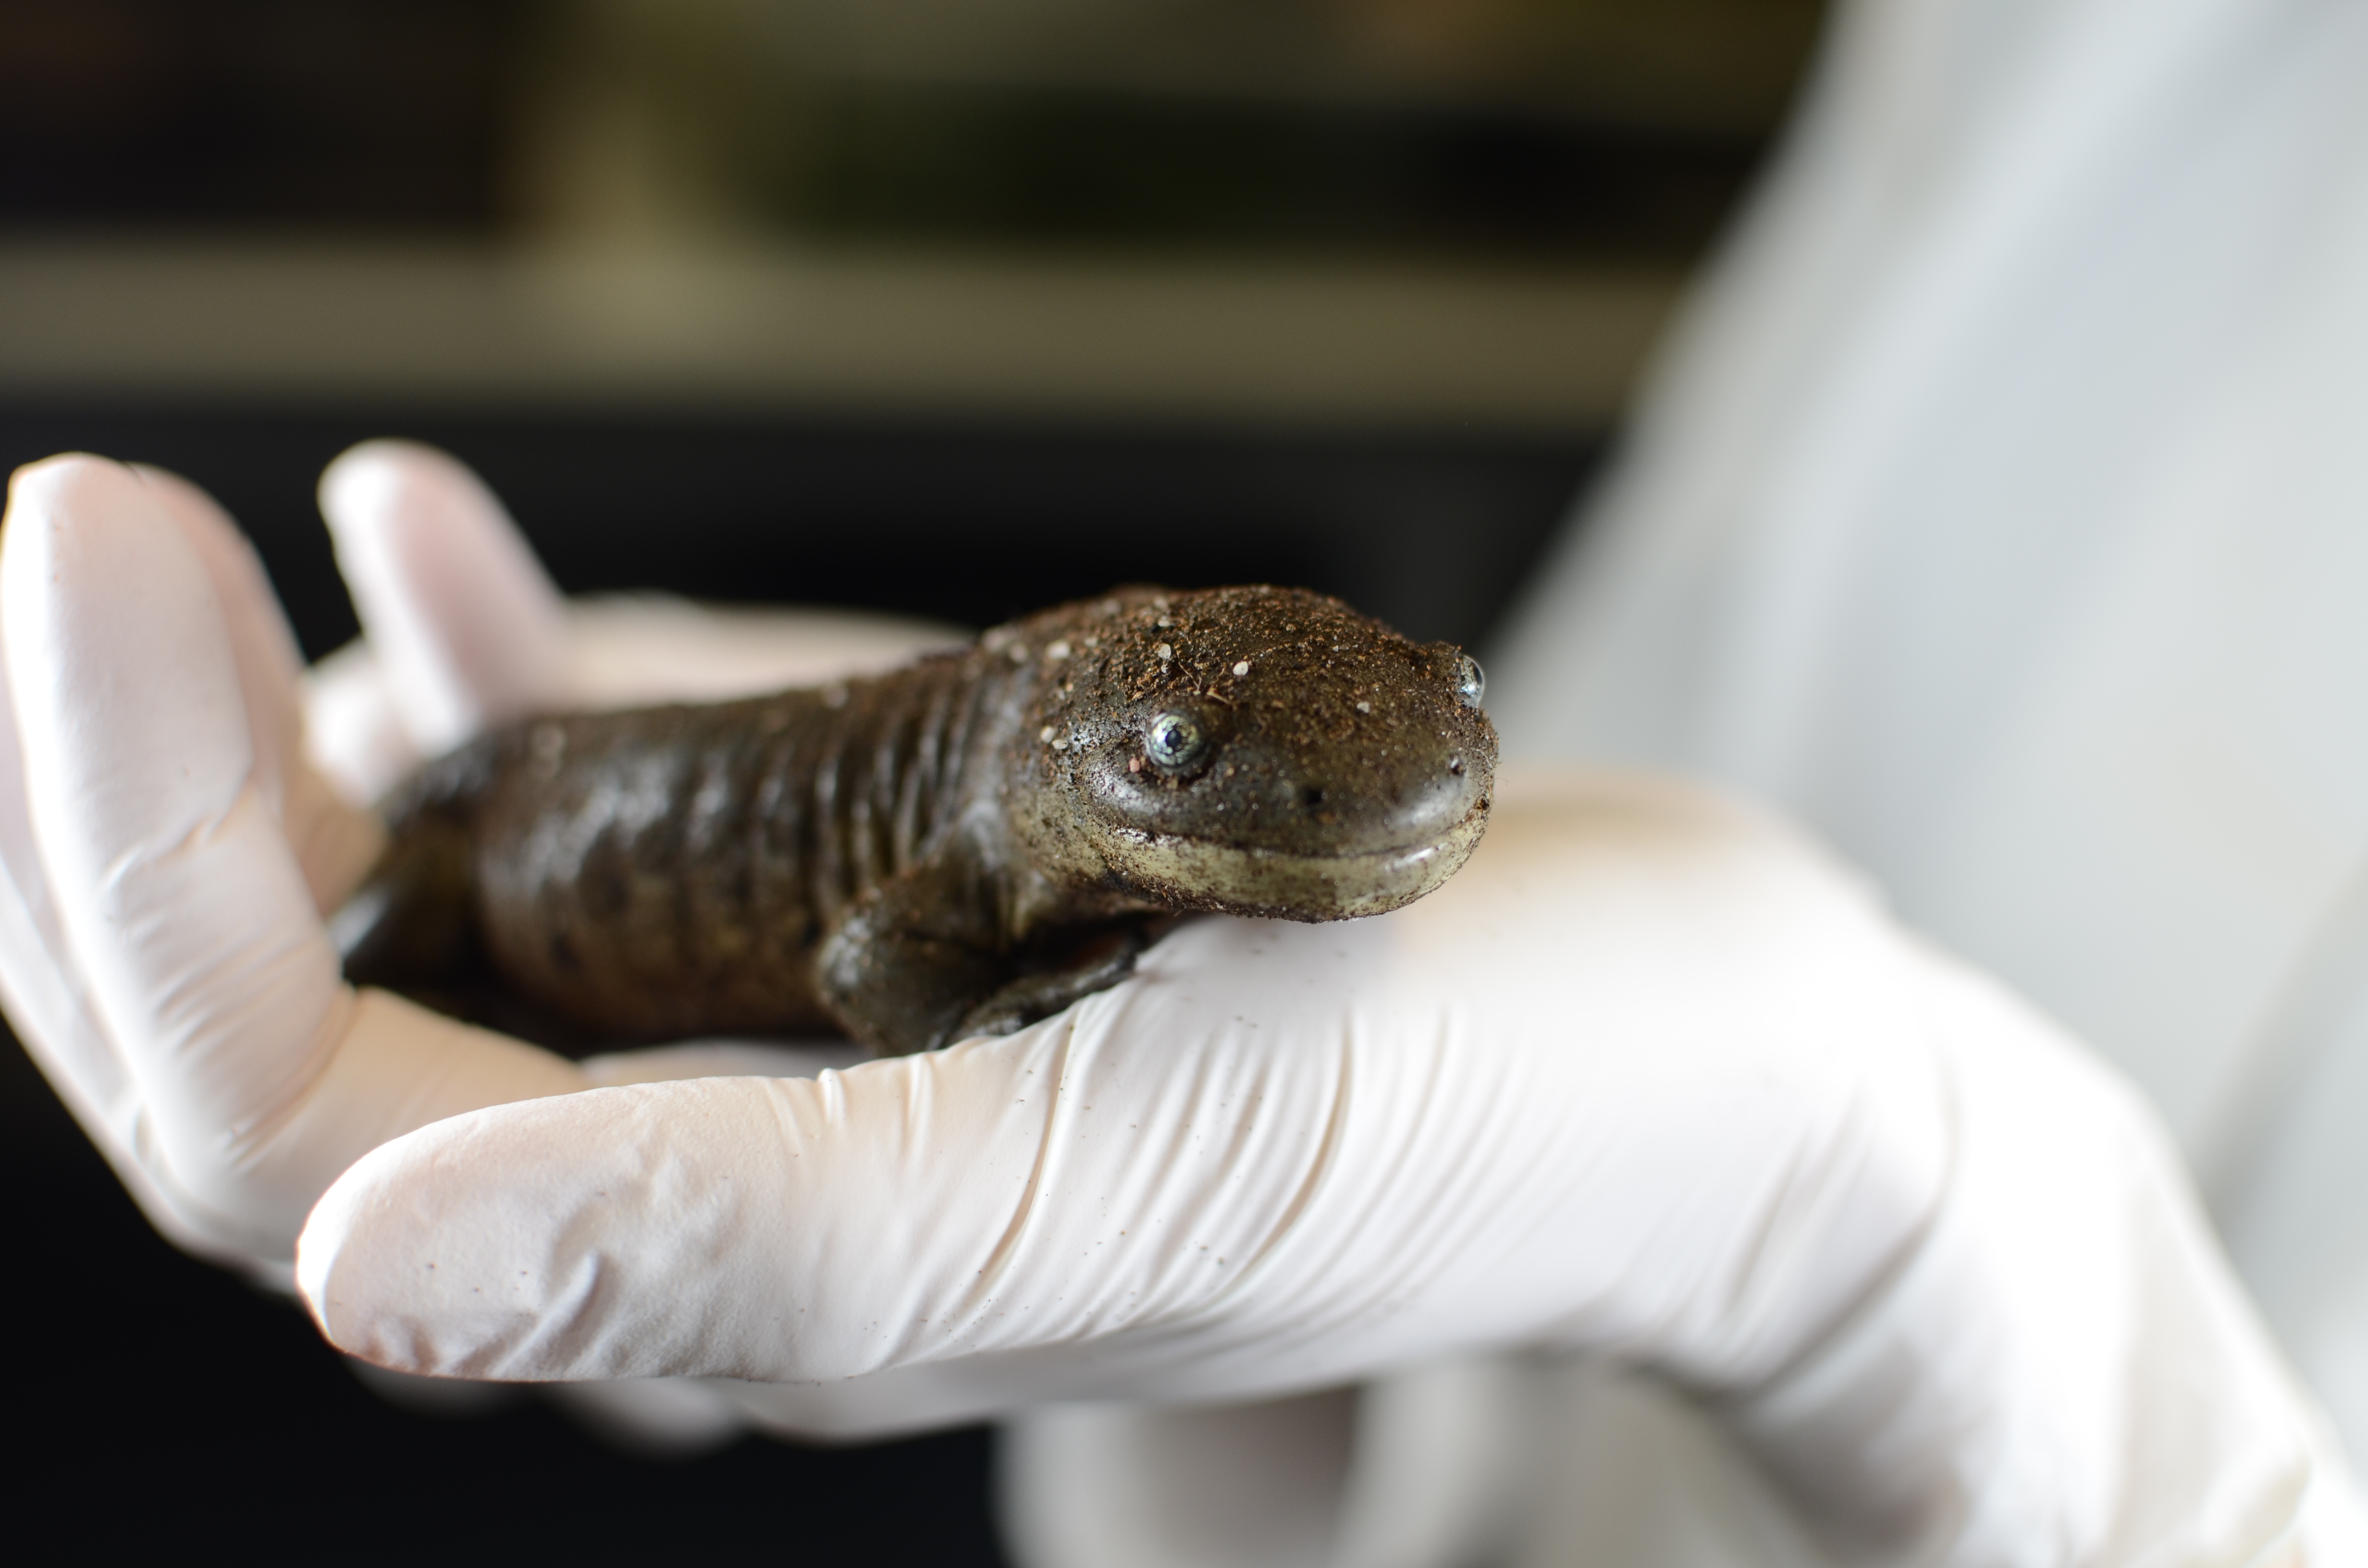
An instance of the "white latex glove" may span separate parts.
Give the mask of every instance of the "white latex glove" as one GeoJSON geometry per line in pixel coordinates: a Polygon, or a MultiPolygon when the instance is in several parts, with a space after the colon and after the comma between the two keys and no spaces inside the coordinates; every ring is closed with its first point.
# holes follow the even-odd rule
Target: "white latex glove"
{"type": "Polygon", "coordinates": [[[375,857],[382,831],[359,801],[480,724],[541,706],[716,695],[894,663],[942,632],[863,618],[721,616],[663,601],[564,608],[489,494],[457,463],[423,449],[380,442],[347,454],[324,480],[324,504],[376,645],[341,653],[313,687],[308,737],[300,660],[257,562],[232,523],[198,490],[172,475],[71,456],[16,474],[0,552],[0,629],[8,670],[0,709],[0,997],[26,1046],[159,1228],[186,1248],[285,1283],[297,1227],[320,1192],[352,1159],[386,1138],[467,1108],[586,1087],[783,1059],[713,1046],[608,1059],[583,1066],[343,983],[321,923],[375,857]]]}
{"type": "Polygon", "coordinates": [[[417,1373],[526,1379],[706,1374],[772,1385],[746,1396],[777,1425],[812,1432],[888,1432],[1067,1398],[1200,1400],[1292,1392],[1483,1344],[1584,1347],[1653,1365],[1698,1392],[1775,1474],[1806,1528],[1839,1560],[1986,1562],[2245,1562],[2292,1533],[2316,1480],[2308,1417],[2231,1286],[2152,1120],[2120,1084],[2007,996],[1899,936],[1859,890],[1786,834],[1748,814],[1661,782],[1570,775],[1505,778],[1489,838],[1446,889],[1395,915],[1334,926],[1202,920],[1157,946],[1131,982],[1019,1034],[799,1080],[714,1080],[610,1089],[466,1114],[384,1145],[337,1181],[301,1243],[299,1285],[332,1339],[356,1355],[417,1373]]]}
{"type": "MultiPolygon", "coordinates": [[[[380,441],[349,451],[324,476],[322,504],[370,634],[307,678],[253,551],[210,499],[175,476],[85,459],[57,459],[17,476],[1,564],[10,685],[0,688],[0,994],[18,1035],[159,1229],[185,1247],[286,1288],[295,1227],[328,1179],[375,1142],[455,1111],[523,1096],[714,1072],[811,1072],[862,1055],[840,1044],[802,1049],[707,1042],[570,1062],[342,983],[319,926],[376,853],[381,832],[365,804],[419,761],[495,722],[537,709],[733,695],[880,668],[949,640],[945,629],[844,613],[723,612],[657,598],[564,606],[491,494],[461,465],[426,448],[380,441]]],[[[553,1396],[609,1440],[652,1452],[685,1453],[728,1438],[746,1420],[733,1402],[693,1383],[574,1385],[553,1396]]],[[[404,1403],[450,1410],[469,1391],[374,1376],[373,1387],[404,1403]]]]}
{"type": "Polygon", "coordinates": [[[0,543],[0,619],[7,666],[6,766],[0,766],[0,988],[21,1039],[158,1226],[188,1249],[283,1277],[296,1232],[313,1199],[358,1153],[391,1136],[463,1109],[582,1086],[581,1075],[559,1059],[344,984],[320,920],[371,860],[381,837],[375,820],[338,798],[303,757],[296,653],[251,551],[205,496],[171,476],[70,457],[18,472],[0,543]]]}
{"type": "MultiPolygon", "coordinates": [[[[785,1381],[743,1396],[779,1426],[878,1432],[1065,1395],[1204,1397],[1304,1388],[1467,1345],[1521,1343],[1608,1348],[1684,1378],[1757,1449],[1838,1556],[1978,1562],[2246,1561],[2280,1536],[2315,1487],[2305,1418],[2234,1295],[2150,1124],[2119,1087],[2007,1000],[1904,942],[1852,888],[1776,829],[1683,792],[1633,780],[1508,779],[1488,844],[1442,893],[1386,919],[1321,928],[1204,921],[1162,944],[1138,980],[1021,1035],[803,1081],[729,1080],[601,1090],[466,1114],[383,1147],[337,1183],[308,1227],[300,1272],[333,1338],[401,1369],[539,1378],[704,1372],[785,1381]]],[[[522,1063],[529,1094],[583,1080],[545,1056],[378,999],[269,982],[317,974],[316,895],[295,870],[345,839],[291,803],[326,795],[290,768],[273,683],[245,683],[205,525],[173,519],[120,471],[48,467],[21,478],[0,563],[0,610],[39,833],[19,903],[101,1051],[123,1087],[117,1158],[185,1234],[252,1246],[310,1171],[444,1103],[518,1097],[488,1065],[522,1063]]],[[[20,1021],[24,951],[0,931],[0,972],[20,1021]]]]}

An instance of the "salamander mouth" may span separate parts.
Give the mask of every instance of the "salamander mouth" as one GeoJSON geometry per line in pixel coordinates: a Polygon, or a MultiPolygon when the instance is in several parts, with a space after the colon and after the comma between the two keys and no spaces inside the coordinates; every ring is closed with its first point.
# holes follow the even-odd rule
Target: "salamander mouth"
{"type": "Polygon", "coordinates": [[[1464,864],[1485,831],[1488,809],[1484,800],[1444,834],[1394,846],[1326,854],[1259,847],[1109,824],[1099,836],[1105,864],[1130,891],[1170,908],[1322,922],[1382,914],[1410,903],[1439,887],[1464,864]]]}

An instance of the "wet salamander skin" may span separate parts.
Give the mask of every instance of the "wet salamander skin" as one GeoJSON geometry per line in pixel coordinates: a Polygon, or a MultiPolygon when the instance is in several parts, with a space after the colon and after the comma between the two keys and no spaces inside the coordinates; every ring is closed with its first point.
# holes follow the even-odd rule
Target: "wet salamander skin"
{"type": "Polygon", "coordinates": [[[1477,668],[1452,647],[1412,644],[1327,597],[1260,586],[1181,594],[1135,590],[1044,612],[990,632],[975,645],[866,680],[733,702],[548,717],[497,731],[421,770],[386,802],[392,848],[336,923],[350,977],[438,997],[439,983],[470,968],[591,1041],[844,1030],[878,1050],[900,1052],[1019,1026],[1123,978],[1148,917],[1198,909],[1320,920],[1381,912],[1429,892],[1463,862],[1485,824],[1496,741],[1477,704],[1477,668]]]}

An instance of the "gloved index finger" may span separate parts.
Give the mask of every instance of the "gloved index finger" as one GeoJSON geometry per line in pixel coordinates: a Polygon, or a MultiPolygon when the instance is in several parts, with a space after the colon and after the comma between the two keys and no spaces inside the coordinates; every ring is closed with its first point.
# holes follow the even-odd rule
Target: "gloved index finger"
{"type": "Polygon", "coordinates": [[[246,711],[258,782],[276,811],[281,803],[287,773],[301,756],[301,717],[293,699],[302,665],[300,654],[258,559],[233,522],[203,491],[176,474],[146,465],[129,465],[147,493],[176,524],[202,566],[218,602],[246,711]]]}
{"type": "MultiPolygon", "coordinates": [[[[237,1239],[244,1228],[165,1179],[146,1162],[154,1148],[142,1131],[150,1112],[142,1089],[110,1031],[68,933],[34,827],[17,704],[9,679],[0,678],[0,988],[17,1035],[66,1105],[157,1227],[184,1249],[242,1265],[256,1261],[237,1239]]],[[[71,458],[22,469],[12,483],[6,540],[42,530],[85,479],[112,504],[130,502],[136,490],[182,514],[176,518],[197,543],[211,529],[220,537],[212,541],[230,571],[212,571],[219,589],[226,576],[265,612],[239,662],[255,666],[249,683],[264,687],[293,667],[294,653],[257,567],[229,523],[193,488],[166,475],[143,473],[144,485],[111,483],[130,476],[97,460],[71,458]],[[236,582],[242,562],[251,582],[236,582]]],[[[30,682],[44,687],[51,675],[36,649],[30,682]]],[[[0,636],[0,648],[28,640],[0,636]]]]}
{"type": "Polygon", "coordinates": [[[20,738],[32,840],[75,976],[131,1085],[147,1131],[137,1157],[211,1233],[253,1258],[285,1257],[301,1217],[338,1169],[388,1136],[465,1108],[581,1086],[580,1074],[549,1054],[345,985],[309,886],[259,783],[240,667],[219,587],[181,525],[130,470],[80,457],[43,464],[19,476],[0,554],[0,627],[20,738]]]}
{"type": "Polygon", "coordinates": [[[17,1034],[77,1120],[160,1224],[176,1228],[176,1240],[190,1242],[171,1206],[152,1189],[133,1153],[141,1107],[137,1088],[91,1006],[51,898],[31,824],[16,713],[6,681],[0,676],[0,994],[17,1034]]]}
{"type": "Polygon", "coordinates": [[[203,491],[176,475],[141,464],[131,469],[178,526],[204,570],[221,608],[254,750],[253,778],[283,827],[319,909],[325,913],[343,901],[381,851],[384,834],[375,815],[347,803],[314,770],[308,758],[300,694],[302,668],[300,652],[258,558],[234,523],[203,491]]]}
{"type": "Polygon", "coordinates": [[[205,1201],[240,1208],[243,1156],[327,1062],[349,1001],[308,888],[259,785],[239,669],[214,584],[181,528],[138,477],[118,465],[83,458],[49,463],[19,476],[0,562],[9,681],[23,740],[30,817],[63,929],[100,1017],[139,1088],[165,1162],[205,1201]]]}
{"type": "Polygon", "coordinates": [[[1253,1052],[1157,1062],[1112,1044],[1092,1003],[1019,1035],[796,1080],[717,1079],[614,1088],[459,1117],[380,1148],[343,1176],[314,1210],[299,1246],[299,1282],[331,1339],[366,1360],[433,1374],[537,1380],[712,1374],[773,1381],[840,1379],[921,1362],[1010,1350],[1205,1309],[1232,1286],[1324,1159],[1335,1063],[1321,1039],[1271,1075],[1253,1052]]]}
{"type": "Polygon", "coordinates": [[[1027,1364],[1022,1397],[1212,1395],[1319,1383],[1463,1342],[1578,1335],[1723,1386],[1748,1385],[1812,1344],[1913,1241],[1946,1176],[1945,1100],[1898,942],[1860,898],[1789,845],[1606,792],[1601,801],[1510,812],[1453,882],[1395,915],[1328,926],[1220,920],[1188,924],[1151,949],[1133,980],[1019,1034],[791,1083],[743,1079],[623,1087],[463,1116],[381,1147],[347,1171],[313,1211],[299,1247],[299,1283],[329,1335],[347,1350],[413,1372],[529,1379],[712,1374],[793,1383],[1027,1364]]]}

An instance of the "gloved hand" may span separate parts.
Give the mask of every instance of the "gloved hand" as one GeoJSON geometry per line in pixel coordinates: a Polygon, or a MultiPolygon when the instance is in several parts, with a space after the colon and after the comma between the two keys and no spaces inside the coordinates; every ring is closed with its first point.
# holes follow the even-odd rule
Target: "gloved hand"
{"type": "Polygon", "coordinates": [[[464,1108],[751,1060],[746,1051],[662,1052],[577,1064],[343,983],[321,923],[375,857],[383,833],[364,803],[411,766],[489,722],[541,707],[723,695],[880,666],[944,638],[937,630],[863,618],[720,616],[662,601],[564,608],[489,494],[457,463],[422,449],[380,442],[347,454],[324,478],[323,504],[372,639],[331,659],[310,687],[258,562],[233,524],[198,490],[172,475],[83,458],[59,458],[16,474],[0,552],[0,619],[8,672],[0,706],[0,989],[20,1038],[158,1227],[186,1248],[284,1283],[302,1216],[337,1172],[383,1139],[464,1108]]]}
{"type": "MultiPolygon", "coordinates": [[[[338,1178],[304,1229],[299,1281],[333,1340],[406,1371],[534,1379],[707,1374],[770,1381],[749,1397],[775,1424],[824,1432],[881,1432],[1062,1398],[1212,1398],[1304,1389],[1469,1346],[1522,1344],[1616,1353],[1682,1380],[1753,1448],[1837,1556],[1962,1562],[2246,1561],[2294,1521],[2317,1484],[2306,1417],[2222,1270],[2152,1124],[2121,1087],[2010,1001],[1900,937],[1857,889],[1780,830],[1718,802],[1645,780],[1509,775],[1484,847],[1441,892],[1393,916],[1333,927],[1201,921],[1148,954],[1139,978],[1019,1035],[802,1080],[741,1078],[608,1088],[473,1110],[393,1140],[338,1178]]],[[[199,1185],[261,1211],[335,1158],[315,1125],[359,1143],[441,1109],[564,1088],[549,1059],[379,999],[330,998],[296,1050],[269,975],[312,962],[315,898],[294,870],[303,818],[269,791],[268,704],[239,697],[230,632],[188,602],[194,549],[58,523],[28,547],[24,520],[130,510],[123,496],[21,483],[0,565],[0,605],[40,845],[65,945],[145,1107],[124,1146],[174,1199],[199,1185]],[[224,1084],[290,1085],[262,1116],[224,1084]],[[372,1008],[404,1049],[370,1051],[372,1008]]]]}
{"type": "Polygon", "coordinates": [[[2118,1082],[2009,998],[1898,933],[1860,888],[1778,826],[1681,788],[1647,779],[1511,771],[1481,851],[1440,893],[1387,917],[1331,926],[1208,919],[1181,928],[1144,958],[1136,979],[1019,1034],[802,1080],[723,1079],[617,1088],[461,1115],[374,1151],[334,1187],[305,1230],[298,1278],[326,1333],[355,1354],[416,1372],[531,1379],[719,1376],[771,1426],[810,1433],[877,1434],[1072,1399],[1211,1400],[1302,1391],[1476,1346],[1590,1349],[1656,1369],[1721,1414],[1839,1558],[1967,1562],[2243,1561],[2333,1493],[2311,1422],[2229,1281],[2151,1118],[2118,1082]]]}
{"type": "Polygon", "coordinates": [[[333,1340],[359,1356],[415,1371],[509,1379],[714,1374],[776,1384],[775,1418],[824,1432],[914,1427],[1060,1398],[1212,1399],[1292,1391],[1486,1343],[1576,1346],[1654,1365],[1720,1406],[1836,1546],[1953,1562],[2101,1562],[2181,1536],[2196,1553],[2257,1544],[2291,1515],[2308,1471],[2300,1411],[2212,1252],[2157,1131],[2123,1087],[1996,990],[1902,938],[1856,888],[1767,823],[1659,782],[1566,777],[1508,778],[1483,848],[1444,890],[1395,915],[1329,927],[1212,919],[1184,927],[1146,955],[1136,980],[1019,1034],[798,1081],[715,1080],[614,1089],[465,1114],[377,1149],[330,1189],[301,1243],[299,1285],[333,1340]],[[2135,1486],[2146,1466],[2176,1471],[2181,1496],[2135,1486]]]}

